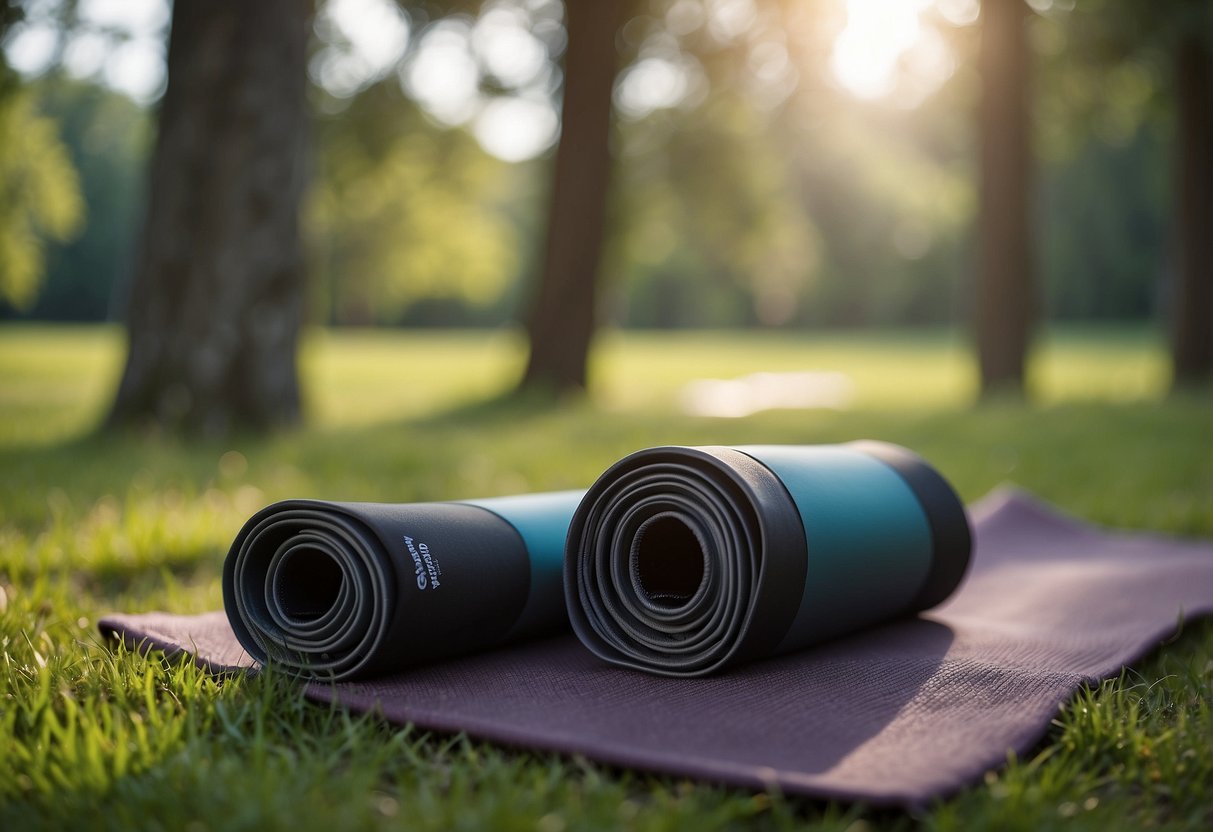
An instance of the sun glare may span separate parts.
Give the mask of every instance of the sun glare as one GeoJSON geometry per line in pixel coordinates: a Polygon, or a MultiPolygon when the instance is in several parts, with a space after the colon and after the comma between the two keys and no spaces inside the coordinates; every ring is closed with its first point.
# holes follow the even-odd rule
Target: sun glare
{"type": "Polygon", "coordinates": [[[840,84],[858,97],[875,99],[889,94],[897,86],[899,63],[903,55],[918,43],[922,35],[920,16],[930,0],[846,0],[846,25],[835,40],[831,60],[831,69],[840,84]]]}

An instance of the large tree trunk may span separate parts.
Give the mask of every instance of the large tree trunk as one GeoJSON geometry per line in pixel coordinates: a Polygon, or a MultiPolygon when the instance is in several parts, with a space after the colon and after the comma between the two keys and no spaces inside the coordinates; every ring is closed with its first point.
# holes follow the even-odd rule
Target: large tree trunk
{"type": "Polygon", "coordinates": [[[980,150],[979,261],[975,299],[975,322],[982,396],[998,392],[1022,393],[1025,360],[1036,310],[1031,223],[1032,166],[1030,132],[1029,60],[1026,33],[1029,10],[1023,0],[983,0],[981,43],[979,65],[982,82],[979,118],[980,150]]]}
{"type": "Polygon", "coordinates": [[[561,138],[557,149],[542,272],[528,320],[530,354],[521,387],[558,392],[586,387],[588,354],[596,322],[596,297],[604,230],[605,212],[611,160],[609,149],[612,95],[617,66],[616,36],[624,17],[625,0],[570,0],[566,5],[568,44],[566,49],[561,138]]]}
{"type": "Polygon", "coordinates": [[[1176,83],[1178,111],[1176,169],[1177,279],[1173,302],[1173,350],[1174,384],[1178,387],[1206,383],[1213,379],[1213,56],[1200,31],[1184,35],[1176,51],[1176,83]]]}
{"type": "Polygon", "coordinates": [[[168,56],[168,86],[160,108],[158,134],[151,164],[149,201],[128,309],[129,356],[110,418],[111,424],[149,423],[218,435],[240,427],[265,428],[299,418],[296,349],[301,325],[304,279],[298,212],[305,176],[308,119],[305,94],[307,41],[312,13],[312,0],[175,0],[168,56]]]}

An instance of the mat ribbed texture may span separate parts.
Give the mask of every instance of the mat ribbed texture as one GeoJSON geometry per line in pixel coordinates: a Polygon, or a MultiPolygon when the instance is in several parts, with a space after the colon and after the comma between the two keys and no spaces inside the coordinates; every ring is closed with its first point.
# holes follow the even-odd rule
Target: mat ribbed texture
{"type": "MultiPolygon", "coordinates": [[[[365,682],[307,685],[306,696],[361,711],[377,707],[388,720],[469,735],[518,747],[574,753],[608,764],[756,788],[776,787],[788,793],[913,807],[955,791],[1005,762],[1008,751],[1025,752],[1040,740],[1060,705],[1084,682],[1111,676],[1173,634],[1180,619],[1213,613],[1213,544],[1101,530],[1063,516],[1021,492],[1001,490],[971,508],[976,544],[970,575],[950,601],[923,615],[814,648],[701,679],[670,679],[609,667],[594,657],[570,635],[511,647],[365,682]]],[[[188,653],[217,672],[250,666],[221,613],[192,616],[114,615],[100,621],[102,631],[146,648],[188,653]]]]}

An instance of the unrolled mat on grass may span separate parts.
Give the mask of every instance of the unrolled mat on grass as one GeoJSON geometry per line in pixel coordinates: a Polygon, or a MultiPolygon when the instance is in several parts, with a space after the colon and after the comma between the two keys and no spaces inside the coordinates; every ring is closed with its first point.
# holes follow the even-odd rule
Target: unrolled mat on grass
{"type": "MultiPolygon", "coordinates": [[[[968,575],[952,598],[928,612],[800,651],[754,662],[705,678],[669,678],[608,665],[587,651],[571,634],[515,644],[366,681],[305,683],[307,697],[360,711],[377,709],[389,720],[530,749],[579,754],[602,763],[755,788],[777,787],[787,793],[898,805],[920,805],[956,790],[1004,763],[1010,750],[1025,753],[1043,737],[1059,706],[1083,683],[1112,675],[1174,633],[1181,617],[1213,614],[1213,543],[1102,530],[1067,517],[1020,492],[1002,489],[969,508],[975,545],[968,575]]],[[[225,671],[253,666],[222,613],[187,616],[152,614],[111,616],[99,622],[103,632],[145,649],[185,652],[210,669],[225,671]]]]}

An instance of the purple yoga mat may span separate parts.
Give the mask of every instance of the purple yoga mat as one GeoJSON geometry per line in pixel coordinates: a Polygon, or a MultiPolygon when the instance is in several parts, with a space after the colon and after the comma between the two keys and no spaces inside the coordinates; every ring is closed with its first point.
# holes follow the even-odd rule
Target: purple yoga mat
{"type": "MultiPolygon", "coordinates": [[[[1108,532],[1066,517],[1021,492],[1001,489],[970,508],[976,540],[971,572],[951,600],[927,613],[818,647],[701,679],[668,679],[610,667],[595,658],[570,635],[517,645],[365,682],[307,683],[306,696],[361,711],[377,708],[388,720],[533,749],[579,754],[602,763],[747,787],[889,805],[917,806],[961,788],[1041,740],[1058,708],[1083,683],[1114,674],[1176,632],[1178,619],[1213,614],[1213,544],[1142,534],[1108,532]]],[[[252,666],[219,612],[199,616],[113,615],[99,622],[103,632],[145,649],[187,652],[208,669],[227,670],[252,666]]]]}

